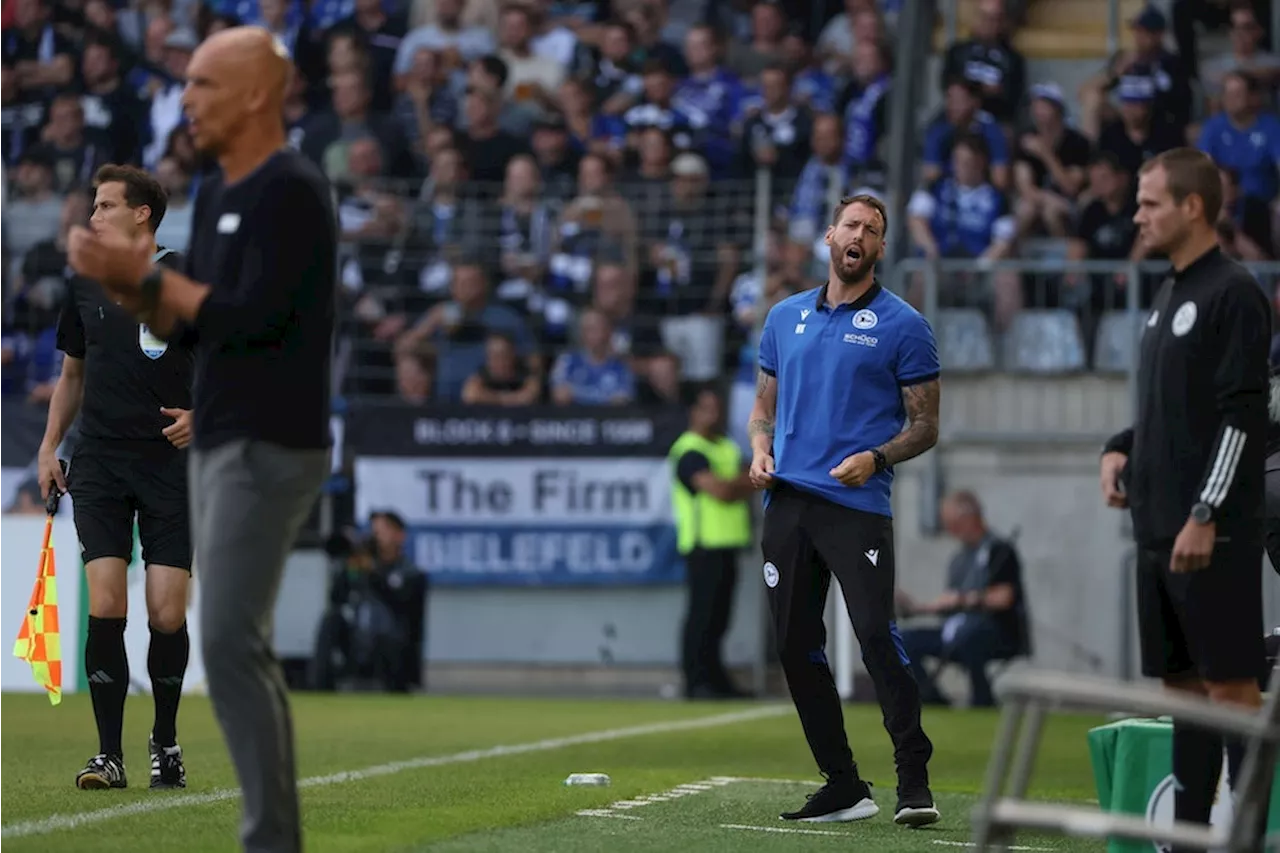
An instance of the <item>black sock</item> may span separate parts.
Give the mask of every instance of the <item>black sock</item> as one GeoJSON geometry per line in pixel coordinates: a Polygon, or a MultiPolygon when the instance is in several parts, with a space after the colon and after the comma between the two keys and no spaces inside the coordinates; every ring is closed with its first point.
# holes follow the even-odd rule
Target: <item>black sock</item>
{"type": "Polygon", "coordinates": [[[186,621],[175,633],[164,633],[150,625],[150,643],[148,657],[148,671],[151,679],[155,704],[155,718],[153,737],[158,746],[172,746],[176,744],[176,718],[182,690],[183,680],[189,657],[189,638],[186,621]]]}
{"type": "Polygon", "coordinates": [[[129,670],[124,639],[126,620],[89,616],[85,650],[85,666],[100,742],[100,752],[110,755],[122,756],[122,732],[124,705],[129,686],[129,670]]]}
{"type": "Polygon", "coordinates": [[[1223,742],[1220,733],[1174,720],[1172,745],[1172,767],[1175,780],[1175,818],[1180,821],[1208,824],[1222,769],[1223,742]]]}

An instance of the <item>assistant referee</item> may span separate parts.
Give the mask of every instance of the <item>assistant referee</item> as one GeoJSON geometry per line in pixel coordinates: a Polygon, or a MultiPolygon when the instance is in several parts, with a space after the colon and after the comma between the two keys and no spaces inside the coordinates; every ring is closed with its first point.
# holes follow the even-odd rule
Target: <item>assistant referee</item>
{"type": "Polygon", "coordinates": [[[160,335],[195,342],[194,439],[190,478],[197,566],[201,573],[202,644],[210,695],[243,791],[242,844],[254,853],[296,853],[302,849],[292,731],[285,682],[272,650],[272,617],[287,554],[317,498],[328,467],[330,370],[334,315],[337,226],[329,186],[317,167],[286,146],[282,104],[293,69],[284,47],[263,28],[239,27],[221,31],[201,44],[189,63],[183,102],[196,147],[217,159],[222,173],[204,182],[197,200],[186,275],[154,267],[135,243],[77,229],[70,237],[70,258],[76,270],[102,283],[160,335]]]}
{"type": "MultiPolygon", "coordinates": [[[[1157,294],[1141,339],[1135,424],[1109,440],[1101,460],[1101,490],[1109,506],[1130,508],[1138,549],[1137,590],[1140,648],[1144,675],[1161,678],[1168,689],[1206,695],[1214,702],[1256,708],[1262,705],[1258,680],[1265,666],[1262,591],[1264,453],[1267,441],[1268,355],[1271,332],[1271,306],[1255,278],[1218,249],[1215,227],[1223,199],[1215,162],[1199,151],[1180,147],[1149,160],[1140,172],[1135,220],[1146,249],[1168,257],[1174,269],[1157,294]]],[[[1221,771],[1223,744],[1220,734],[1175,721],[1173,735],[1176,819],[1207,824],[1221,771]]],[[[1244,744],[1233,738],[1226,742],[1231,782],[1235,785],[1244,744]]]]}
{"type": "Polygon", "coordinates": [[[918,312],[878,284],[873,276],[888,226],[884,205],[872,195],[856,195],[840,200],[824,239],[831,252],[827,284],[784,299],[770,310],[762,330],[756,400],[748,427],[754,453],[750,473],[754,486],[766,489],[762,542],[765,581],[784,673],[814,758],[828,782],[797,811],[783,814],[784,820],[843,821],[870,818],[880,811],[858,772],[845,733],[840,702],[825,655],[824,607],[832,574],[838,579],[893,743],[898,778],[895,823],[922,826],[940,819],[927,781],[932,745],[922,729],[920,695],[893,620],[895,570],[890,491],[894,465],[924,453],[937,442],[940,367],[932,329],[918,312]]]}

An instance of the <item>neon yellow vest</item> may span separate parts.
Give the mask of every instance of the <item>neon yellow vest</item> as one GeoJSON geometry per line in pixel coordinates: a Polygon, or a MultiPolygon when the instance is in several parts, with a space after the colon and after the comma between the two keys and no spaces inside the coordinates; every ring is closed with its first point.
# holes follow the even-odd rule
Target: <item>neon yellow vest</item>
{"type": "Polygon", "coordinates": [[[684,432],[671,448],[667,457],[671,466],[673,511],[677,532],[677,543],[680,554],[688,554],[696,547],[707,549],[731,549],[749,546],[751,537],[750,508],[745,500],[725,502],[704,493],[692,493],[680,482],[677,472],[678,461],[689,451],[699,452],[707,458],[712,473],[723,479],[733,479],[741,473],[741,453],[736,443],[727,437],[711,440],[692,432],[684,432]]]}

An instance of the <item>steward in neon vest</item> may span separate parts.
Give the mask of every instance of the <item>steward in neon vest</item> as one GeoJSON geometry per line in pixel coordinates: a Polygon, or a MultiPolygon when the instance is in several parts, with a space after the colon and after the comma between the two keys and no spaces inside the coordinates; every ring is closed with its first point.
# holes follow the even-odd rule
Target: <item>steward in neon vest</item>
{"type": "Polygon", "coordinates": [[[668,454],[672,478],[672,499],[679,551],[685,558],[689,602],[682,643],[682,660],[687,698],[725,698],[745,695],[732,684],[721,657],[721,643],[729,625],[737,574],[738,552],[752,542],[751,511],[747,500],[753,492],[738,445],[723,433],[723,402],[716,392],[704,389],[690,408],[690,428],[675,441],[668,454]]]}

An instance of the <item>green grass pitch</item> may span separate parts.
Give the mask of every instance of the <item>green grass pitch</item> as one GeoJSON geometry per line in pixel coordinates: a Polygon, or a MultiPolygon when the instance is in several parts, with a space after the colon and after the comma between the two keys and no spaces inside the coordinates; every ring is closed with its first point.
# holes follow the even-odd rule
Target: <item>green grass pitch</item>
{"type": "MultiPolygon", "coordinates": [[[[778,819],[778,812],[796,807],[818,780],[793,709],[784,704],[297,694],[293,698],[307,850],[313,853],[417,853],[421,851],[516,851],[524,853],[591,851],[864,851],[941,853],[969,846],[969,810],[980,790],[996,722],[994,712],[926,711],[925,726],[935,743],[931,781],[944,819],[935,827],[912,831],[891,824],[894,782],[891,752],[876,706],[846,705],[846,723],[863,776],[871,781],[882,813],[871,820],[848,824],[789,824],[778,819]],[[564,787],[563,780],[572,772],[604,772],[613,779],[610,787],[564,787]]],[[[5,853],[76,851],[218,853],[235,850],[239,809],[234,777],[206,699],[185,697],[179,722],[190,784],[184,793],[147,790],[146,737],[152,714],[150,697],[131,696],[126,711],[126,756],[129,790],[77,792],[72,778],[97,746],[87,695],[72,695],[53,708],[43,696],[6,694],[0,700],[3,717],[0,788],[5,853]]],[[[1058,715],[1047,727],[1033,794],[1044,799],[1084,802],[1095,796],[1085,734],[1098,718],[1058,715]]],[[[1025,850],[1102,851],[1104,844],[1028,833],[1016,841],[1025,850]]]]}

